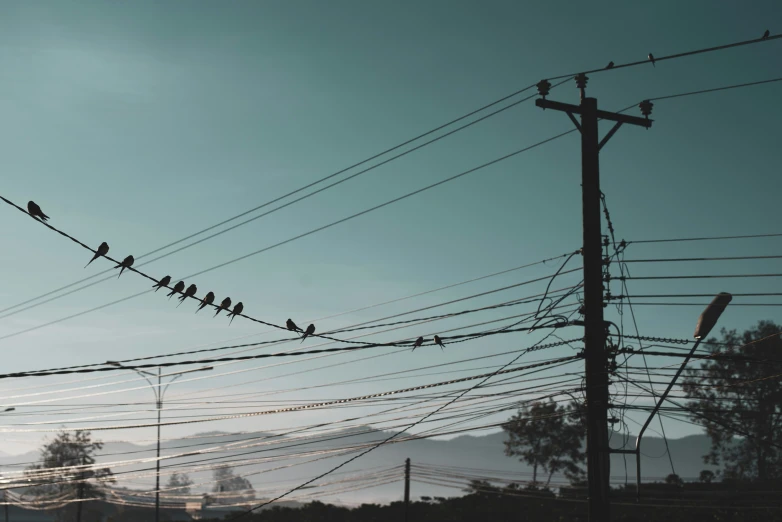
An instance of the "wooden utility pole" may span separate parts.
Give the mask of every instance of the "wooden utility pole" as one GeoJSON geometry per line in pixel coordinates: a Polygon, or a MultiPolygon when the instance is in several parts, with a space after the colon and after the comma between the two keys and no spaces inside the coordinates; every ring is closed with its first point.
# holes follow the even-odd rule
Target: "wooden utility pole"
{"type": "Polygon", "coordinates": [[[408,516],[410,496],[410,470],[411,462],[410,458],[405,459],[404,482],[404,522],[408,522],[408,516]]]}
{"type": "Polygon", "coordinates": [[[565,112],[581,133],[582,173],[582,202],[584,289],[584,328],[587,418],[587,446],[588,510],[590,522],[608,522],[610,518],[609,484],[610,470],[610,460],[608,440],[608,420],[607,416],[609,400],[606,343],[606,326],[603,315],[604,301],[602,240],[601,223],[601,195],[599,169],[599,152],[622,124],[626,123],[650,128],[652,122],[648,119],[652,104],[646,100],[640,105],[644,118],[597,110],[597,99],[585,97],[587,78],[583,73],[574,78],[581,93],[580,106],[545,100],[551,86],[545,79],[537,84],[541,99],[535,100],[538,107],[565,112]],[[608,120],[616,123],[603,139],[599,141],[598,120],[608,120]],[[575,114],[580,115],[580,122],[575,118],[575,114]]]}

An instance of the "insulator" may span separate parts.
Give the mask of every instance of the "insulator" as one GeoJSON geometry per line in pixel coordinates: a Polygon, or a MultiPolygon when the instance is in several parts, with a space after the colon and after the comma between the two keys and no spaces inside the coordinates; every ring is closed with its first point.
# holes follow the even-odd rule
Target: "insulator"
{"type": "Polygon", "coordinates": [[[582,90],[585,89],[587,84],[588,78],[584,73],[580,73],[574,77],[578,88],[582,90]]]}
{"type": "Polygon", "coordinates": [[[544,79],[536,84],[538,91],[540,95],[543,99],[550,93],[551,83],[547,80],[544,79]]]}
{"type": "Polygon", "coordinates": [[[639,105],[642,115],[647,119],[648,119],[652,112],[653,104],[652,102],[648,100],[643,100],[639,105]]]}

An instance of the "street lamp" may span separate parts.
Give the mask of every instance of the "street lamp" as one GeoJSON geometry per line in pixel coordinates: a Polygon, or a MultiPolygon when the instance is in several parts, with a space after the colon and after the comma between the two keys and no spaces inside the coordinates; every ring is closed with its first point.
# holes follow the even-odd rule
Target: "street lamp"
{"type": "Polygon", "coordinates": [[[732,299],[732,295],[728,293],[722,292],[715,297],[702,313],[698,321],[694,335],[696,341],[692,348],[682,363],[671,381],[657,402],[641,429],[637,437],[635,450],[629,450],[635,453],[636,457],[637,485],[637,497],[640,501],[641,475],[641,455],[640,450],[642,437],[647,428],[659,410],[680,375],[703,339],[705,339],[716,324],[719,318],[732,299]]]}
{"type": "Polygon", "coordinates": [[[152,389],[156,400],[157,419],[156,486],[155,522],[159,522],[160,492],[160,450],[161,428],[161,413],[164,395],[169,385],[184,374],[212,370],[214,367],[205,367],[168,374],[161,374],[161,367],[158,367],[157,374],[133,368],[125,368],[121,363],[114,361],[107,361],[106,364],[135,371],[147,381],[152,389]],[[163,386],[162,381],[162,377],[173,377],[163,386]],[[148,377],[157,378],[156,386],[148,377]]]}

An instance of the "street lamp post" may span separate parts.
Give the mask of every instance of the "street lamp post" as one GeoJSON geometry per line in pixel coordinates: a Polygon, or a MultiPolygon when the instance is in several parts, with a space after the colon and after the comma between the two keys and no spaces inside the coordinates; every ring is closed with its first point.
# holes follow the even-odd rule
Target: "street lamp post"
{"type": "MultiPolygon", "coordinates": [[[[161,369],[159,366],[156,374],[132,368],[127,368],[134,371],[140,375],[148,382],[154,393],[157,412],[157,432],[156,463],[156,481],[155,522],[159,522],[160,496],[160,452],[161,430],[161,414],[163,403],[164,394],[170,384],[180,377],[185,374],[203,371],[208,371],[213,369],[213,367],[205,367],[168,374],[161,374],[161,369]],[[163,385],[162,380],[163,377],[174,377],[163,385]],[[148,377],[157,378],[157,384],[154,384],[148,377]]],[[[107,364],[121,368],[126,368],[121,363],[113,361],[107,361],[107,364]]]]}
{"type": "Polygon", "coordinates": [[[732,299],[732,295],[728,293],[722,292],[716,296],[703,312],[700,317],[697,324],[694,336],[696,341],[689,353],[685,358],[671,381],[657,402],[641,429],[637,437],[635,450],[630,450],[635,453],[636,459],[637,485],[637,497],[640,501],[641,475],[641,441],[644,433],[666,399],[669,393],[692,356],[699,346],[703,339],[705,339],[716,324],[720,316],[732,299]]]}

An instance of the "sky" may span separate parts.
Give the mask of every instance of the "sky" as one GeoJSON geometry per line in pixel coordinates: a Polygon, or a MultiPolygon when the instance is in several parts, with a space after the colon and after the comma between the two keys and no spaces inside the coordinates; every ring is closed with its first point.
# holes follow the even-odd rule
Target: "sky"
{"type": "MultiPolygon", "coordinates": [[[[547,77],[639,60],[758,37],[782,16],[780,2],[540,2],[485,1],[297,2],[121,2],[7,1],[0,8],[2,195],[22,206],[34,199],[60,228],[93,246],[107,240],[115,258],[146,253],[318,180],[547,77]]],[[[329,316],[573,252],[581,243],[580,146],[575,133],[515,157],[349,221],[188,280],[206,292],[244,302],[246,314],[277,324],[329,316]]],[[[601,153],[602,186],[617,236],[626,240],[779,233],[781,82],[758,86],[655,102],[652,129],[623,126],[601,153]]],[[[148,281],[129,273],[43,305],[0,317],[3,373],[131,358],[271,338],[263,325],[195,312],[193,302],[178,307],[161,293],[145,295],[29,332],[21,332],[149,289],[148,281]]],[[[152,275],[182,277],[294,237],[571,129],[572,125],[563,113],[539,110],[531,100],[436,143],[144,268],[152,275]]],[[[516,334],[354,362],[358,355],[319,360],[261,369],[268,361],[227,365],[179,379],[166,393],[176,400],[222,393],[271,392],[500,353],[532,344],[540,335],[516,334]],[[281,377],[302,368],[311,373],[281,377]]],[[[619,110],[647,98],[781,77],[780,40],[590,76],[587,91],[605,110],[619,110]]],[[[50,433],[26,430],[97,424],[87,413],[41,414],[62,404],[100,403],[109,415],[119,402],[153,400],[148,386],[133,373],[1,381],[2,405],[18,408],[0,418],[2,451],[17,453],[33,449],[50,433]]],[[[112,267],[105,259],[84,268],[90,254],[10,207],[3,206],[4,246],[0,251],[0,310],[112,267]]],[[[315,324],[321,332],[550,275],[559,266],[557,261],[315,324]]],[[[630,245],[627,259],[780,254],[780,237],[748,240],[630,245]]],[[[776,278],[630,281],[631,294],[776,292],[776,278]]],[[[164,437],[188,436],[200,431],[271,430],[345,417],[338,409],[166,427],[164,437]]],[[[634,309],[641,335],[691,338],[699,306],[638,306],[634,309]]],[[[777,260],[728,263],[640,263],[631,267],[633,275],[778,273],[777,260]]],[[[318,401],[371,393],[447,378],[442,376],[335,387],[284,396],[318,401]]],[[[545,281],[417,314],[446,313],[542,293],[545,281]]],[[[777,320],[776,307],[734,306],[724,314],[719,326],[744,330],[760,319],[777,320]]],[[[139,441],[154,437],[153,427],[100,432],[103,439],[139,441]]],[[[438,333],[436,323],[366,338],[388,341],[438,333]]],[[[443,330],[510,315],[504,311],[449,320],[443,330]]],[[[576,84],[570,81],[552,91],[551,99],[578,104],[576,84]]],[[[666,421],[667,436],[680,437],[699,431],[691,425],[666,421]]],[[[152,406],[145,412],[111,418],[111,423],[152,422],[152,406]]],[[[522,361],[573,354],[564,347],[522,361]]],[[[735,298],[734,303],[775,303],[775,298],[735,298]]],[[[504,364],[513,357],[505,354],[479,364],[504,364]]],[[[574,273],[551,288],[578,283],[574,273]]],[[[708,297],[682,301],[706,304],[708,297]]],[[[207,415],[226,413],[217,406],[207,415]]]]}

